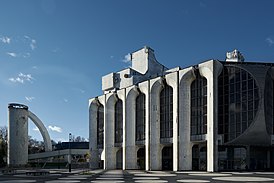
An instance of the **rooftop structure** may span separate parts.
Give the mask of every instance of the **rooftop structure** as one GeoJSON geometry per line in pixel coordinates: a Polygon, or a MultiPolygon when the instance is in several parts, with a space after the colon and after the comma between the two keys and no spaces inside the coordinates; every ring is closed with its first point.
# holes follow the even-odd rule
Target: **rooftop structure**
{"type": "Polygon", "coordinates": [[[239,51],[235,49],[235,50],[231,52],[227,52],[226,55],[226,61],[233,62],[244,62],[244,60],[245,60],[243,56],[239,51]]]}
{"type": "Polygon", "coordinates": [[[132,67],[122,70],[118,72],[114,72],[103,76],[102,81],[102,90],[106,93],[110,91],[113,91],[128,87],[132,85],[135,85],[143,81],[154,78],[159,76],[163,76],[167,68],[158,62],[154,54],[154,50],[149,47],[145,46],[144,48],[132,53],[131,54],[131,59],[132,67]]]}

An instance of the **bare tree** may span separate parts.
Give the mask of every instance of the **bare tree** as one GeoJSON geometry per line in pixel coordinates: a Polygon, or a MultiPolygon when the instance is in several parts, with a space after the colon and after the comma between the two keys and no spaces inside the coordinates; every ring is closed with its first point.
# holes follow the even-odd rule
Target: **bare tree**
{"type": "Polygon", "coordinates": [[[2,167],[6,165],[6,160],[5,162],[7,155],[7,135],[8,137],[7,131],[7,127],[5,126],[1,127],[0,128],[0,167],[2,167]]]}
{"type": "Polygon", "coordinates": [[[78,136],[74,139],[74,142],[86,142],[86,139],[84,137],[78,136]]]}
{"type": "Polygon", "coordinates": [[[36,140],[37,139],[34,139],[30,136],[28,136],[29,141],[28,148],[28,153],[31,154],[43,152],[45,151],[44,144],[44,142],[36,140]]]}

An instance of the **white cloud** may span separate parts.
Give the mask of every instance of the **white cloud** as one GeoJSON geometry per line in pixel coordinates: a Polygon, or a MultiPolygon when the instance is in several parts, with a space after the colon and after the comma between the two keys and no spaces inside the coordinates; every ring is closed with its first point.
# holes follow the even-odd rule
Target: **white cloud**
{"type": "Polygon", "coordinates": [[[33,130],[34,131],[39,131],[38,127],[34,127],[33,130]]]}
{"type": "Polygon", "coordinates": [[[32,55],[28,52],[22,53],[8,52],[6,54],[12,57],[17,58],[28,58],[32,55]]]}
{"type": "Polygon", "coordinates": [[[36,98],[34,97],[25,97],[26,100],[30,102],[36,98]]]}
{"type": "Polygon", "coordinates": [[[67,104],[68,100],[69,99],[64,99],[64,103],[65,101],[67,104]]]}
{"type": "Polygon", "coordinates": [[[5,36],[0,35],[0,44],[2,43],[8,46],[9,47],[11,47],[12,51],[8,50],[6,53],[8,56],[16,58],[22,58],[26,59],[30,57],[31,55],[31,51],[34,51],[37,47],[37,41],[31,37],[26,35],[22,37],[23,36],[19,36],[12,38],[5,36]],[[18,50],[20,47],[20,51],[18,50]]]}
{"type": "Polygon", "coordinates": [[[131,61],[131,54],[129,53],[126,55],[125,55],[123,60],[122,61],[126,63],[132,62],[131,61]]]}
{"type": "Polygon", "coordinates": [[[50,125],[48,126],[49,130],[54,131],[60,133],[62,133],[62,128],[56,126],[52,126],[50,125]]]}
{"type": "Polygon", "coordinates": [[[25,35],[24,37],[24,41],[26,41],[29,45],[32,51],[36,49],[37,47],[37,42],[34,38],[33,40],[30,36],[25,35]]]}
{"type": "Polygon", "coordinates": [[[19,73],[19,75],[17,75],[25,80],[32,82],[31,81],[35,79],[30,75],[32,74],[27,74],[19,73]]]}
{"type": "Polygon", "coordinates": [[[8,55],[12,57],[17,57],[17,54],[13,52],[7,52],[7,56],[8,55]]]}
{"type": "Polygon", "coordinates": [[[35,79],[30,75],[32,74],[26,74],[20,73],[19,72],[18,77],[13,77],[15,78],[11,77],[13,78],[9,78],[9,81],[16,83],[18,82],[19,83],[24,84],[25,81],[27,81],[31,83],[33,83],[31,82],[35,79]]]}
{"type": "Polygon", "coordinates": [[[37,66],[33,66],[32,69],[38,69],[38,67],[37,66]]]}
{"type": "Polygon", "coordinates": [[[12,39],[6,36],[2,37],[0,37],[0,41],[3,43],[8,44],[10,44],[11,40],[12,39]]]}
{"type": "Polygon", "coordinates": [[[274,40],[272,38],[268,37],[268,39],[267,37],[265,41],[270,45],[268,46],[272,46],[274,44],[274,40]]]}
{"type": "Polygon", "coordinates": [[[30,53],[28,52],[24,53],[22,55],[23,58],[29,58],[30,57],[30,53]]]}
{"type": "Polygon", "coordinates": [[[23,84],[24,82],[24,80],[18,77],[16,78],[9,78],[9,82],[10,81],[15,83],[18,82],[23,84]]]}
{"type": "Polygon", "coordinates": [[[30,45],[30,46],[33,51],[36,47],[36,40],[32,39],[30,45]]]}

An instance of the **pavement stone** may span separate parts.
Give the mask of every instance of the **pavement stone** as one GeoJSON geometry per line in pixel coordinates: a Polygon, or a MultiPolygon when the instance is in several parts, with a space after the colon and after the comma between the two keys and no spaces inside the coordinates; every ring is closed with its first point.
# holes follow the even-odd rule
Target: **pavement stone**
{"type": "Polygon", "coordinates": [[[179,182],[212,182],[216,183],[231,182],[274,182],[274,172],[220,172],[212,173],[192,171],[181,171],[177,172],[169,171],[147,171],[149,172],[138,170],[128,170],[124,171],[120,170],[84,170],[76,169],[69,173],[67,169],[63,169],[59,170],[55,169],[53,170],[46,170],[51,172],[49,175],[41,176],[28,176],[24,173],[28,170],[21,170],[17,173],[13,175],[0,175],[0,183],[21,183],[25,182],[50,183],[64,183],[62,182],[71,183],[84,183],[88,182],[99,183],[116,183],[127,182],[131,183],[162,182],[170,182],[174,183],[179,182]]]}

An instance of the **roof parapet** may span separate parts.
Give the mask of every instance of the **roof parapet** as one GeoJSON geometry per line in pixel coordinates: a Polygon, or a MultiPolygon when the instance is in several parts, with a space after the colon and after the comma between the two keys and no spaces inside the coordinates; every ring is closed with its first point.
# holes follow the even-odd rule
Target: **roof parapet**
{"type": "Polygon", "coordinates": [[[242,54],[236,49],[235,50],[231,52],[227,52],[226,55],[226,61],[229,62],[244,62],[245,59],[244,58],[242,54]]]}

